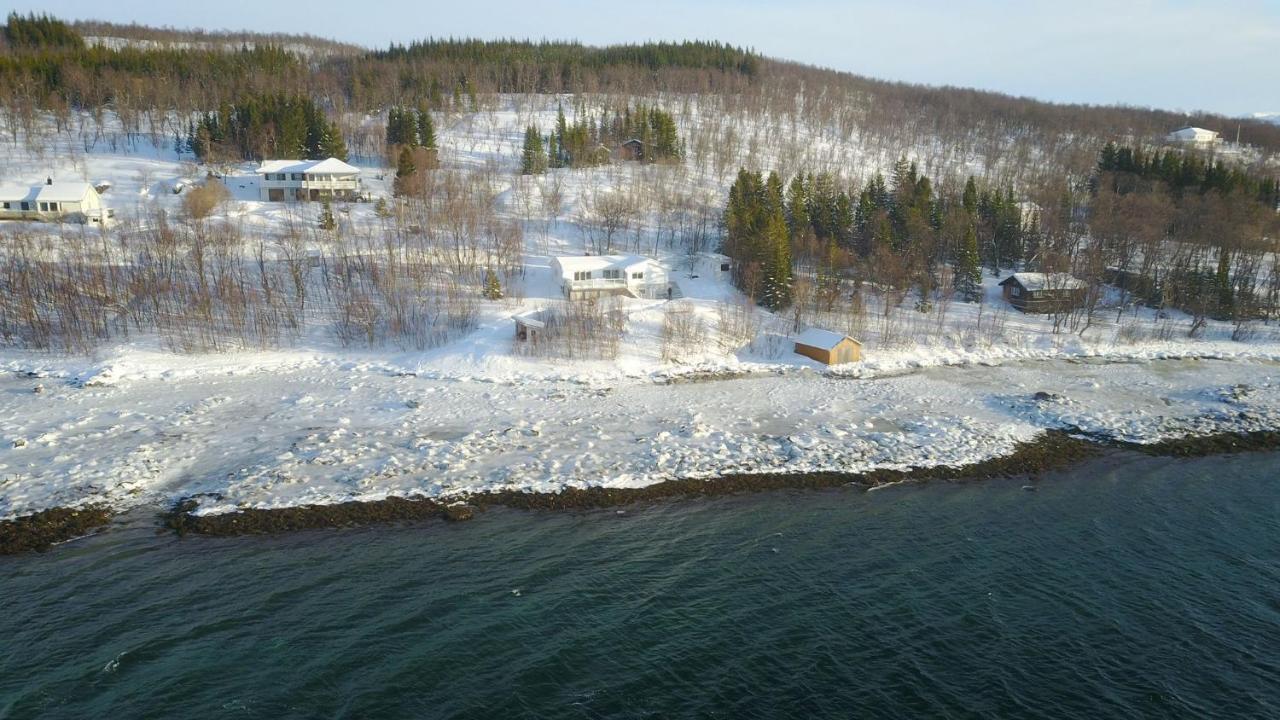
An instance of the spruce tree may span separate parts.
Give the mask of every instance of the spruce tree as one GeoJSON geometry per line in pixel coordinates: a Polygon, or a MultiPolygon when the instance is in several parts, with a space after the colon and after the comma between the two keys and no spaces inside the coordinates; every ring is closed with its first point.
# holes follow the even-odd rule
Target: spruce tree
{"type": "Polygon", "coordinates": [[[784,216],[780,208],[770,214],[764,227],[762,269],[762,291],[761,304],[774,311],[784,308],[790,304],[791,298],[792,263],[789,236],[784,216]]]}
{"type": "Polygon", "coordinates": [[[970,221],[965,224],[964,234],[957,249],[954,261],[954,285],[956,290],[966,302],[975,302],[981,299],[981,283],[982,279],[977,235],[974,223],[970,221]]]}
{"type": "Polygon", "coordinates": [[[417,117],[417,131],[418,141],[421,146],[430,149],[436,149],[436,139],[433,121],[428,110],[424,107],[418,110],[417,117]]]}
{"type": "Polygon", "coordinates": [[[336,221],[333,215],[329,199],[325,198],[322,202],[319,224],[320,229],[328,231],[333,231],[336,227],[336,221]]]}
{"type": "Polygon", "coordinates": [[[416,168],[410,148],[406,146],[402,148],[399,155],[397,164],[396,177],[394,183],[394,191],[395,195],[399,196],[407,194],[409,181],[416,172],[416,168]]]}
{"type": "Polygon", "coordinates": [[[497,300],[503,297],[502,291],[498,276],[492,268],[487,268],[486,271],[483,295],[487,300],[497,300]]]}
{"type": "Polygon", "coordinates": [[[521,158],[521,175],[542,174],[546,168],[546,157],[541,136],[536,126],[530,126],[526,129],[521,158]]]}

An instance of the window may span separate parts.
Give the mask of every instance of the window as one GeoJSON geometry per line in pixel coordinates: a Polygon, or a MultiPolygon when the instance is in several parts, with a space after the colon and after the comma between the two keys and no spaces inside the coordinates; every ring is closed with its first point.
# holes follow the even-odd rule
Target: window
{"type": "Polygon", "coordinates": [[[633,272],[631,278],[637,280],[641,280],[645,277],[643,272],[633,272]]]}
{"type": "Polygon", "coordinates": [[[723,272],[729,272],[730,268],[730,267],[729,263],[725,262],[726,263],[721,263],[720,267],[720,271],[723,272]]]}
{"type": "Polygon", "coordinates": [[[1015,286],[1011,286],[1011,291],[1010,293],[1011,297],[1021,297],[1021,290],[1018,286],[1014,285],[1015,286]]]}
{"type": "MultiPolygon", "coordinates": [[[[306,179],[303,173],[294,173],[291,175],[291,179],[297,181],[301,181],[306,179]]],[[[285,179],[282,173],[281,178],[282,180],[285,179]]]]}
{"type": "Polygon", "coordinates": [[[26,201],[23,201],[20,203],[22,211],[30,211],[30,203],[26,201]]]}
{"type": "Polygon", "coordinates": [[[623,271],[618,269],[605,269],[603,275],[605,279],[623,279],[623,271]]]}
{"type": "Polygon", "coordinates": [[[3,209],[7,210],[11,209],[11,206],[10,202],[6,201],[4,202],[3,203],[3,209]]]}
{"type": "Polygon", "coordinates": [[[592,276],[591,271],[574,271],[574,281],[581,281],[590,280],[592,276]]]}
{"type": "Polygon", "coordinates": [[[39,202],[39,211],[43,212],[47,212],[51,210],[50,203],[46,202],[39,202]]]}

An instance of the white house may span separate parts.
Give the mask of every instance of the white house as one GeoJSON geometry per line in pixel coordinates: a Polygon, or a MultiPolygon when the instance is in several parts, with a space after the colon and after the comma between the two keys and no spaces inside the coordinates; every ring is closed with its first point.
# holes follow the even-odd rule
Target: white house
{"type": "Polygon", "coordinates": [[[260,176],[260,199],[264,201],[294,201],[317,200],[325,198],[352,199],[359,195],[360,188],[359,169],[333,157],[323,160],[266,160],[255,172],[260,176]]]}
{"type": "Polygon", "coordinates": [[[43,185],[0,188],[0,219],[79,222],[84,223],[101,223],[114,217],[113,211],[103,205],[101,197],[92,185],[82,182],[56,183],[50,180],[43,185]]]}
{"type": "Polygon", "coordinates": [[[1188,126],[1175,131],[1171,133],[1167,136],[1167,141],[1174,142],[1188,143],[1198,145],[1210,145],[1218,142],[1220,133],[1206,129],[1188,126]]]}
{"type": "Polygon", "coordinates": [[[565,297],[571,300],[608,295],[628,295],[638,298],[660,299],[668,297],[668,277],[666,269],[653,260],[645,257],[628,255],[602,255],[598,256],[562,256],[552,258],[551,265],[554,276],[558,279],[565,297]]]}

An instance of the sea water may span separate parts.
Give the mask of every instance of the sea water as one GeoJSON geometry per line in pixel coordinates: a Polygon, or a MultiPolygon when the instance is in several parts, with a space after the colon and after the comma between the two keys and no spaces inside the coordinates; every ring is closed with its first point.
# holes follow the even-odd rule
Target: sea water
{"type": "Polygon", "coordinates": [[[778,492],[577,512],[487,511],[468,523],[437,522],[230,539],[160,535],[147,515],[41,554],[0,558],[0,718],[488,718],[645,718],[988,717],[993,718],[1280,717],[1280,455],[1260,454],[1187,461],[1119,454],[1034,480],[907,484],[876,491],[778,492]]]}

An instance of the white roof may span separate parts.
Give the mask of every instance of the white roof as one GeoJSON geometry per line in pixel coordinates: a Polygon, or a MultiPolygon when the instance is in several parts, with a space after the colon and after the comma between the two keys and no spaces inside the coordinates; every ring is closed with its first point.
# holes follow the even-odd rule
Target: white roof
{"type": "Polygon", "coordinates": [[[562,277],[570,280],[575,272],[593,271],[608,269],[615,269],[630,270],[634,268],[647,265],[653,261],[648,258],[632,255],[598,255],[594,256],[559,256],[553,258],[553,262],[559,266],[562,277]]]}
{"type": "Polygon", "coordinates": [[[78,202],[91,192],[96,193],[95,189],[87,183],[78,181],[74,182],[60,183],[55,181],[53,185],[43,184],[32,186],[7,186],[0,189],[0,198],[6,201],[78,202]]]}
{"type": "Polygon", "coordinates": [[[1189,137],[1208,136],[1216,137],[1220,134],[1215,131],[1192,126],[1187,126],[1169,133],[1173,136],[1189,137]]]}
{"type": "Polygon", "coordinates": [[[1087,287],[1087,283],[1067,273],[1041,273],[1022,272],[1014,274],[1001,283],[1007,283],[1010,279],[1015,280],[1024,288],[1029,291],[1079,289],[1087,287]]]}
{"type": "Polygon", "coordinates": [[[60,183],[56,181],[51,185],[40,186],[38,193],[38,200],[48,202],[77,202],[81,200],[89,193],[96,193],[95,189],[86,182],[80,182],[60,183]]]}
{"type": "Polygon", "coordinates": [[[23,186],[7,185],[0,188],[0,200],[13,202],[28,201],[34,202],[41,186],[23,186]]]}
{"type": "Polygon", "coordinates": [[[323,160],[272,160],[264,161],[256,171],[258,174],[273,173],[315,173],[338,174],[359,174],[359,169],[340,160],[331,157],[323,160]]]}
{"type": "Polygon", "coordinates": [[[542,311],[538,310],[532,310],[511,316],[513,320],[520,324],[536,328],[545,328],[545,322],[542,318],[542,311]]]}
{"type": "Polygon", "coordinates": [[[846,335],[818,328],[808,328],[794,338],[795,343],[802,345],[828,350],[834,349],[838,344],[847,339],[857,343],[856,341],[846,335]]]}

